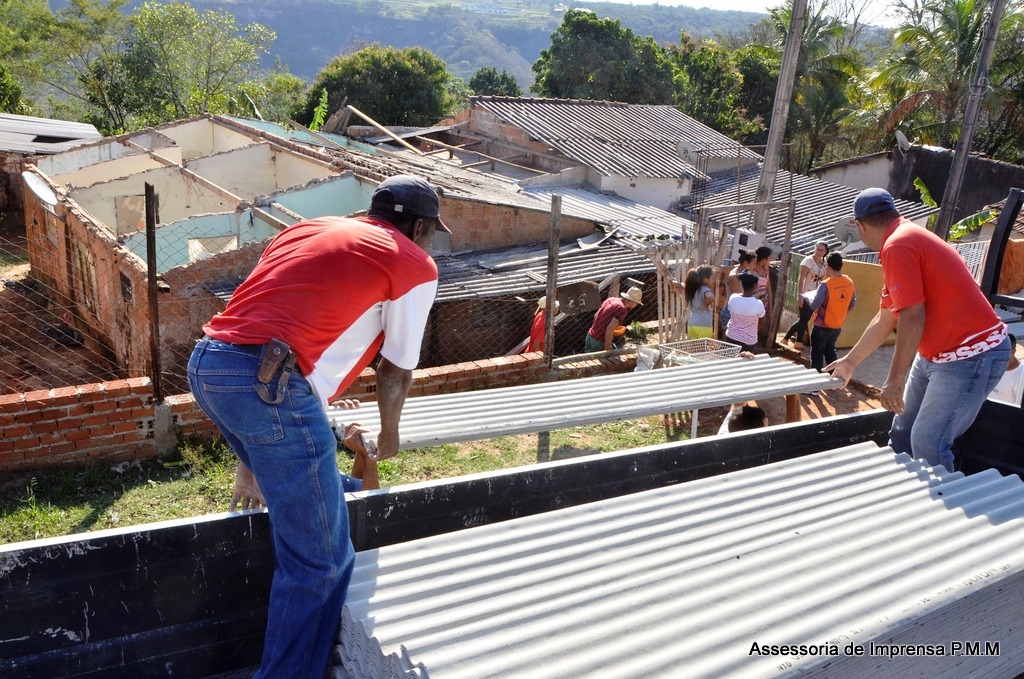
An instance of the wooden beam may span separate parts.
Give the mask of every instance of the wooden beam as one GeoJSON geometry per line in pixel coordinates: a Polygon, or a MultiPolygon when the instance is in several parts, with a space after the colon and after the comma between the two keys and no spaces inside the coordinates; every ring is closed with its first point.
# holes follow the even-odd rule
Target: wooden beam
{"type": "Polygon", "coordinates": [[[410,144],[396,135],[391,131],[354,107],[349,104],[346,108],[366,121],[392,139],[397,143],[419,155],[424,155],[424,152],[410,144]]]}

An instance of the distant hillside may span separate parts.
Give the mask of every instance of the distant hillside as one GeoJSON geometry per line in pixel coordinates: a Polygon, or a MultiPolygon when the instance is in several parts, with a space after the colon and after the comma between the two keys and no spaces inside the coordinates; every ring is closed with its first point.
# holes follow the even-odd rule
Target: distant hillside
{"type": "MultiPolygon", "coordinates": [[[[460,6],[403,0],[388,3],[371,0],[240,0],[224,2],[197,0],[192,3],[199,8],[219,8],[233,13],[241,24],[259,22],[278,33],[267,66],[278,56],[291,72],[310,81],[330,58],[375,43],[402,48],[416,46],[426,48],[444,60],[453,74],[467,80],[481,67],[490,66],[513,73],[525,92],[534,79],[531,69],[541,50],[549,47],[551,34],[558,26],[566,6],[537,0],[472,0],[460,6]]],[[[766,14],[655,5],[631,5],[601,2],[578,4],[596,12],[599,16],[617,19],[640,36],[652,35],[661,44],[677,43],[681,31],[698,38],[743,31],[766,14]]]]}

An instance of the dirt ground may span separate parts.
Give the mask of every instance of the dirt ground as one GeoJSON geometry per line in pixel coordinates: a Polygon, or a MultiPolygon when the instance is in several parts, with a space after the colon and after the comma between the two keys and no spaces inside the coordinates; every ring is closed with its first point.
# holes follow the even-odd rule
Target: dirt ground
{"type": "MultiPolygon", "coordinates": [[[[823,390],[817,395],[799,395],[798,421],[805,421],[842,414],[846,414],[880,408],[881,404],[877,397],[878,389],[871,385],[863,384],[854,380],[849,387],[823,390]]],[[[770,424],[781,424],[787,422],[786,397],[775,397],[750,403],[765,410],[770,424]]],[[[701,412],[698,421],[698,431],[700,436],[715,434],[728,409],[721,409],[709,409],[701,412]]],[[[786,347],[772,353],[772,354],[810,367],[809,349],[799,352],[786,347]]]]}

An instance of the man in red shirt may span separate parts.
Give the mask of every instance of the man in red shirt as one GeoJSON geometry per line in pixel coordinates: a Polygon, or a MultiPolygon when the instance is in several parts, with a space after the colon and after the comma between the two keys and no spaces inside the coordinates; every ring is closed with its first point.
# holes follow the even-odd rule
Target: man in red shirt
{"type": "Polygon", "coordinates": [[[895,413],[889,441],[893,449],[953,470],[952,444],[972,423],[985,399],[1001,378],[1011,355],[1005,328],[956,250],[933,233],[901,217],[889,192],[873,187],[860,192],[854,203],[854,214],[863,243],[879,251],[884,283],[879,311],[848,355],[824,368],[848,382],[859,364],[885,341],[893,330],[897,331],[896,346],[880,400],[883,407],[895,413]]]}
{"type": "Polygon", "coordinates": [[[397,455],[399,418],[420,353],[424,328],[437,288],[437,267],[426,251],[436,230],[448,230],[440,220],[438,194],[426,181],[401,174],[383,181],[373,194],[367,216],[355,219],[329,217],[300,222],[285,229],[271,241],[250,276],[240,285],[225,308],[204,326],[205,337],[197,343],[187,370],[193,396],[241,460],[239,483],[247,493],[257,485],[269,512],[276,567],[272,583],[262,660],[255,677],[323,677],[334,644],[354,560],[342,483],[337,464],[337,441],[324,408],[338,398],[378,353],[377,396],[382,428],[368,459],[375,461],[397,455]]]}
{"type": "MultiPolygon", "coordinates": [[[[532,324],[529,339],[525,351],[526,353],[533,352],[543,352],[545,347],[546,319],[547,300],[546,296],[542,296],[538,301],[537,308],[532,324]]],[[[555,299],[554,306],[554,312],[557,313],[559,308],[559,303],[555,299]]]]}
{"type": "Polygon", "coordinates": [[[611,349],[615,330],[624,320],[628,311],[642,304],[642,290],[634,285],[618,297],[608,297],[599,308],[585,338],[585,348],[587,352],[607,351],[611,349]]]}

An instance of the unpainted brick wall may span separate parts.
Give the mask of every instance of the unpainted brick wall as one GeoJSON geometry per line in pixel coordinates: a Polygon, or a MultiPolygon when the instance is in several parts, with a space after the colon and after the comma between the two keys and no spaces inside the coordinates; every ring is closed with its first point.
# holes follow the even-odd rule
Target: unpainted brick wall
{"type": "MultiPolygon", "coordinates": [[[[163,405],[170,413],[166,426],[158,423],[152,385],[150,378],[133,378],[108,382],[0,396],[0,472],[36,469],[63,464],[79,464],[151,458],[168,451],[159,449],[158,441],[168,439],[158,427],[169,426],[175,436],[169,440],[211,440],[219,433],[188,393],[167,397],[163,405]]],[[[542,353],[530,353],[415,370],[411,397],[535,383],[633,370],[636,358],[628,355],[581,361],[560,366],[550,371],[542,353]]],[[[346,397],[366,401],[375,401],[376,380],[374,372],[367,368],[346,393],[346,397]]]]}
{"type": "Polygon", "coordinates": [[[0,395],[0,472],[30,469],[68,463],[76,464],[100,461],[117,461],[151,457],[157,454],[154,438],[154,406],[152,384],[147,377],[12,394],[0,395]]]}

